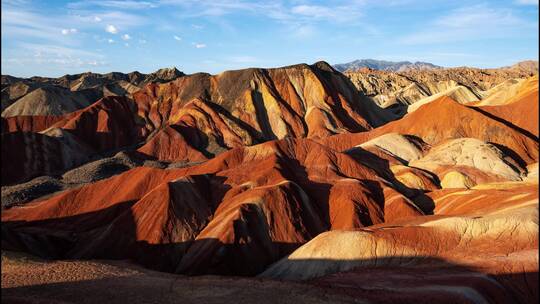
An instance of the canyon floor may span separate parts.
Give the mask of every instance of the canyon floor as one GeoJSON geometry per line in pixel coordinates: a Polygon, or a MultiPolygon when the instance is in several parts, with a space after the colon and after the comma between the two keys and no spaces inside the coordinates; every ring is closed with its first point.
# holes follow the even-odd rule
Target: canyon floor
{"type": "Polygon", "coordinates": [[[329,288],[312,286],[307,284],[275,281],[266,279],[255,279],[236,277],[210,276],[194,277],[170,274],[150,270],[125,261],[47,261],[11,252],[4,252],[2,256],[2,302],[9,303],[152,303],[300,303],[306,302],[315,303],[366,303],[353,297],[334,292],[329,288]]]}

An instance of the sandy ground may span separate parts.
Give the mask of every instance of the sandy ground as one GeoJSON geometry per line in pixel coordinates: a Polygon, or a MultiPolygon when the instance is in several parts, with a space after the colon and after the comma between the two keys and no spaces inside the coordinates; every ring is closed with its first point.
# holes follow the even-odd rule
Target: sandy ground
{"type": "Polygon", "coordinates": [[[216,276],[189,277],[156,272],[139,267],[124,261],[45,261],[30,256],[12,252],[2,252],[2,303],[204,303],[354,303],[368,303],[364,300],[337,294],[328,289],[305,284],[250,278],[220,277],[216,276]]]}

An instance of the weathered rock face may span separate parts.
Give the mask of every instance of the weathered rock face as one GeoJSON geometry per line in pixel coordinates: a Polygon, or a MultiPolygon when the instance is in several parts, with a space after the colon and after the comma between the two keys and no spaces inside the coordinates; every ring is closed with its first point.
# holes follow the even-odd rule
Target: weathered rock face
{"type": "Polygon", "coordinates": [[[15,102],[2,111],[2,117],[12,117],[22,115],[26,116],[37,115],[46,115],[55,116],[73,112],[88,106],[103,95],[95,91],[91,90],[77,91],[73,92],[67,88],[54,86],[49,86],[36,89],[20,98],[15,102]]]}
{"type": "Polygon", "coordinates": [[[364,131],[389,120],[372,102],[361,98],[347,79],[323,62],[312,66],[300,65],[276,69],[251,69],[225,72],[219,75],[197,74],[183,77],[171,82],[159,85],[151,85],[132,95],[138,107],[138,114],[146,119],[146,128],[151,131],[169,124],[183,125],[202,132],[208,143],[208,153],[215,153],[221,150],[288,137],[323,137],[339,133],[364,131]]]}
{"type": "MultiPolygon", "coordinates": [[[[106,83],[112,93],[83,108],[59,115],[18,115],[2,118],[2,249],[21,251],[53,259],[128,259],[156,270],[191,275],[209,274],[254,276],[295,280],[310,279],[307,286],[325,287],[373,302],[392,303],[400,302],[531,303],[537,300],[538,237],[538,128],[532,124],[538,113],[538,86],[535,77],[495,86],[496,80],[524,70],[495,71],[487,76],[477,70],[455,69],[461,80],[443,70],[410,73],[422,81],[423,77],[438,81],[413,88],[407,99],[416,109],[397,120],[391,109],[383,109],[356,89],[349,79],[322,62],[274,69],[250,69],[213,74],[180,75],[176,69],[161,70],[151,79],[172,79],[123,93],[106,83]],[[467,79],[492,94],[488,98],[472,89],[467,79]],[[417,102],[415,96],[428,92],[426,99],[417,102]],[[467,101],[469,92],[479,98],[474,102],[467,101]]],[[[74,93],[102,86],[103,78],[139,85],[149,78],[137,73],[127,75],[111,73],[106,76],[65,77],[53,83],[74,93]]],[[[385,82],[390,93],[413,78],[407,75],[394,81],[390,73],[382,80],[373,78],[374,90],[385,82]]],[[[29,96],[21,79],[3,77],[6,88],[11,87],[11,96],[29,96]]],[[[50,99],[42,108],[48,111],[66,103],[50,99]]],[[[48,79],[33,79],[34,83],[47,83],[48,79]]]]}
{"type": "Polygon", "coordinates": [[[50,78],[34,77],[25,79],[2,75],[2,117],[12,117],[28,115],[63,115],[86,107],[100,98],[107,96],[121,96],[128,95],[138,90],[148,83],[163,82],[173,80],[184,75],[175,68],[165,68],[149,74],[143,74],[136,72],[126,74],[114,72],[106,74],[86,73],[71,75],[67,75],[57,78],[50,78]]]}
{"type": "Polygon", "coordinates": [[[519,64],[513,67],[497,69],[485,69],[463,68],[409,70],[398,72],[375,70],[367,68],[345,72],[345,74],[358,89],[377,103],[381,108],[396,107],[406,107],[408,112],[413,111],[419,107],[416,103],[424,104],[442,96],[448,96],[463,104],[476,102],[482,99],[499,101],[508,100],[510,96],[504,96],[509,91],[515,91],[516,83],[539,72],[537,66],[524,64],[521,68],[519,64]]]}
{"type": "Polygon", "coordinates": [[[427,104],[416,111],[407,115],[403,118],[367,132],[342,134],[322,139],[320,142],[339,151],[343,151],[377,137],[387,133],[396,133],[412,135],[422,139],[426,143],[430,145],[436,145],[448,139],[465,138],[475,138],[495,145],[500,149],[512,155],[514,160],[524,166],[533,162],[538,158],[538,141],[537,137],[521,130],[506,121],[480,111],[475,107],[468,107],[460,104],[447,97],[443,97],[435,101],[427,104]]]}
{"type": "Polygon", "coordinates": [[[62,116],[60,120],[41,117],[35,120],[22,119],[30,122],[31,127],[41,128],[51,124],[51,126],[40,132],[10,132],[2,134],[2,168],[7,169],[2,171],[2,185],[27,181],[30,178],[43,175],[55,175],[88,161],[92,155],[135,144],[142,140],[143,128],[137,124],[132,103],[124,97],[105,97],[87,108],[62,116]]]}
{"type": "Polygon", "coordinates": [[[355,231],[333,231],[321,234],[263,272],[260,277],[295,280],[316,278],[315,283],[339,287],[357,296],[379,302],[410,301],[424,303],[423,294],[446,303],[450,297],[452,302],[461,301],[469,303],[471,297],[491,303],[531,303],[538,299],[538,290],[532,285],[538,283],[537,269],[538,265],[537,249],[538,245],[538,199],[537,184],[506,189],[472,190],[461,192],[434,191],[430,195],[436,202],[435,215],[417,218],[413,221],[396,221],[391,224],[381,224],[355,231]],[[374,285],[383,295],[373,294],[374,285]]]}
{"type": "Polygon", "coordinates": [[[510,95],[507,99],[491,99],[484,103],[478,105],[477,109],[504,121],[508,124],[518,128],[523,132],[523,130],[538,138],[538,127],[539,123],[538,119],[539,115],[538,109],[539,105],[538,100],[538,74],[519,83],[519,87],[517,88],[515,93],[510,95]]]}
{"type": "Polygon", "coordinates": [[[494,175],[504,180],[515,181],[521,180],[520,176],[525,170],[494,146],[473,138],[459,138],[438,145],[432,148],[424,157],[410,162],[410,166],[419,168],[434,172],[444,171],[444,168],[453,167],[468,167],[472,170],[478,170],[488,175],[494,175]]]}

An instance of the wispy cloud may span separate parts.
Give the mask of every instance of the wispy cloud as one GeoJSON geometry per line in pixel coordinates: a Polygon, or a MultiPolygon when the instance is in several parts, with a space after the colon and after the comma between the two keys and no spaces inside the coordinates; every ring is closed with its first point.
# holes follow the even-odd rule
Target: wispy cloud
{"type": "Polygon", "coordinates": [[[68,6],[69,8],[76,9],[94,7],[98,6],[99,7],[111,8],[120,9],[143,9],[154,8],[158,7],[158,3],[151,1],[131,1],[133,0],[117,1],[112,0],[106,1],[101,1],[88,0],[86,1],[80,1],[69,3],[68,6]]]}
{"type": "Polygon", "coordinates": [[[129,34],[125,34],[121,36],[121,39],[126,41],[131,39],[131,36],[129,34]]]}
{"type": "Polygon", "coordinates": [[[106,11],[84,10],[72,10],[67,16],[61,16],[70,22],[77,24],[79,28],[99,28],[103,26],[103,24],[112,25],[119,30],[126,30],[132,28],[141,27],[148,24],[148,19],[144,16],[140,14],[123,12],[124,11],[106,11]]]}
{"type": "Polygon", "coordinates": [[[237,0],[221,0],[207,1],[185,0],[161,0],[160,5],[172,5],[182,7],[182,11],[179,15],[183,17],[218,16],[222,16],[235,13],[247,13],[266,17],[277,20],[286,21],[291,21],[301,19],[304,21],[309,20],[318,20],[325,19],[331,22],[349,22],[361,16],[365,1],[359,0],[341,0],[333,1],[332,5],[310,4],[294,4],[300,1],[292,1],[288,3],[282,1],[266,0],[251,1],[237,0]]]}
{"type": "Polygon", "coordinates": [[[73,48],[54,45],[50,45],[30,43],[22,43],[19,45],[20,49],[20,56],[12,57],[7,60],[7,64],[18,65],[46,65],[50,67],[62,69],[77,68],[88,66],[100,66],[108,64],[104,59],[104,56],[98,53],[73,48]]]}
{"type": "Polygon", "coordinates": [[[31,11],[20,9],[16,9],[3,6],[1,14],[2,26],[2,36],[11,37],[17,39],[25,38],[36,39],[47,41],[53,41],[57,43],[69,43],[70,41],[68,35],[70,32],[69,28],[66,34],[64,34],[65,27],[62,26],[58,21],[53,18],[40,15],[31,11]]]}
{"type": "Polygon", "coordinates": [[[207,45],[203,43],[193,43],[194,47],[198,49],[205,48],[207,47],[207,45]]]}
{"type": "Polygon", "coordinates": [[[259,1],[254,1],[250,2],[241,0],[223,0],[207,1],[185,0],[161,0],[159,4],[166,5],[182,6],[182,15],[186,17],[207,16],[223,16],[234,12],[247,11],[255,11],[259,8],[264,7],[265,4],[259,1]]]}
{"type": "Polygon", "coordinates": [[[518,18],[511,10],[503,8],[493,8],[486,5],[476,5],[453,10],[449,14],[439,17],[426,26],[427,29],[406,35],[398,39],[399,42],[405,44],[431,44],[475,40],[481,38],[497,38],[518,35],[522,30],[533,30],[536,25],[518,18]]]}
{"type": "Polygon", "coordinates": [[[18,45],[23,49],[35,52],[36,53],[45,54],[57,57],[73,57],[82,56],[99,58],[103,58],[104,56],[100,54],[90,51],[67,47],[55,45],[48,45],[32,43],[22,43],[18,45]]]}
{"type": "Polygon", "coordinates": [[[181,41],[182,39],[182,38],[176,35],[174,35],[173,38],[178,41],[181,41]]]}
{"type": "Polygon", "coordinates": [[[114,25],[113,28],[108,27],[112,32],[145,25],[147,21],[145,17],[139,15],[116,11],[102,11],[100,12],[79,10],[69,11],[68,13],[50,14],[46,14],[37,10],[33,10],[31,5],[26,6],[16,5],[18,6],[6,5],[3,0],[2,5],[2,34],[16,36],[31,36],[35,38],[54,39],[57,41],[67,41],[65,37],[58,37],[58,33],[62,33],[66,36],[71,33],[76,33],[71,30],[80,31],[87,29],[98,29],[103,27],[102,21],[108,25],[114,25]]]}
{"type": "Polygon", "coordinates": [[[27,5],[29,1],[27,0],[3,0],[2,3],[3,4],[14,6],[18,6],[27,5]]]}
{"type": "Polygon", "coordinates": [[[296,18],[299,17],[313,19],[325,19],[329,21],[338,22],[349,22],[359,18],[362,16],[362,5],[359,3],[348,3],[343,5],[337,6],[309,5],[305,5],[305,4],[292,7],[290,11],[296,18]]]}
{"type": "Polygon", "coordinates": [[[538,6],[539,5],[539,1],[537,0],[516,0],[515,2],[520,5],[534,5],[538,6]]]}

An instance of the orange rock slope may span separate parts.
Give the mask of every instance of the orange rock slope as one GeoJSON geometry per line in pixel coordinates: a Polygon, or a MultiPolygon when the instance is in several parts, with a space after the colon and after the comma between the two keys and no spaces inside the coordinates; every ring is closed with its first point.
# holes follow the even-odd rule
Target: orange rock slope
{"type": "Polygon", "coordinates": [[[529,122],[538,118],[538,95],[537,76],[523,81],[519,89],[505,100],[486,99],[484,104],[461,104],[445,96],[426,102],[400,119],[363,96],[346,78],[325,63],[270,69],[251,69],[227,72],[217,75],[195,74],[158,84],[153,82],[129,96],[106,96],[86,108],[59,116],[18,116],[2,119],[2,196],[11,200],[2,210],[2,249],[56,259],[126,259],[160,271],[191,275],[209,274],[255,276],[265,279],[304,280],[315,288],[332,288],[336,292],[378,303],[532,303],[538,300],[538,130],[529,122]],[[109,166],[113,173],[100,175],[109,166]]]}

